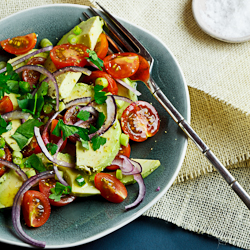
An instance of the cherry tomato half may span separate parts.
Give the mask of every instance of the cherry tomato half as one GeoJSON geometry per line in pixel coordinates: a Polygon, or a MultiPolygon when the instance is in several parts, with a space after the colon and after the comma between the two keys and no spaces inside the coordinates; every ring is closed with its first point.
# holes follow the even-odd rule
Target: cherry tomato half
{"type": "Polygon", "coordinates": [[[112,175],[111,175],[107,173],[97,173],[94,180],[95,186],[101,193],[102,196],[109,201],[115,203],[119,203],[123,201],[127,196],[127,190],[123,183],[118,179],[112,175]]]}
{"type": "MultiPolygon", "coordinates": [[[[25,70],[22,73],[22,77],[24,82],[25,81],[29,83],[31,88],[32,89],[33,89],[35,84],[35,87],[40,77],[40,72],[32,70],[25,70]]],[[[42,57],[33,57],[28,61],[27,65],[44,65],[46,58],[42,57]]]]}
{"type": "Polygon", "coordinates": [[[138,54],[139,58],[139,67],[135,74],[134,74],[131,76],[130,77],[131,80],[140,80],[146,83],[148,80],[150,76],[150,71],[149,73],[150,66],[147,60],[143,57],[139,55],[138,54]]]}
{"type": "Polygon", "coordinates": [[[35,33],[31,33],[23,36],[19,36],[1,41],[1,45],[4,50],[12,54],[19,55],[24,54],[28,52],[35,47],[37,41],[37,37],[35,33]]]}
{"type": "Polygon", "coordinates": [[[43,225],[48,219],[50,215],[51,209],[49,201],[47,197],[42,193],[38,191],[32,190],[28,190],[24,195],[22,203],[22,209],[25,222],[29,227],[39,227],[43,225]]]}
{"type": "MultiPolygon", "coordinates": [[[[40,180],[39,183],[39,188],[40,192],[41,192],[47,197],[48,197],[52,194],[51,193],[50,189],[55,187],[57,181],[55,179],[51,178],[52,179],[48,179],[40,180]]],[[[50,199],[48,198],[51,205],[56,206],[64,206],[72,202],[77,198],[73,195],[67,194],[69,195],[63,195],[60,201],[55,201],[52,199],[50,199]]]]}
{"type": "MultiPolygon", "coordinates": [[[[4,148],[5,154],[3,158],[0,159],[6,160],[10,162],[12,161],[12,155],[10,149],[9,150],[8,146],[5,146],[4,148]]],[[[5,166],[1,164],[0,165],[0,177],[6,172],[8,168],[5,166]]]]}
{"type": "Polygon", "coordinates": [[[138,70],[139,66],[139,58],[137,54],[128,52],[124,52],[126,53],[120,53],[108,55],[108,56],[104,58],[104,66],[106,71],[113,77],[119,79],[130,77],[132,75],[138,70]]]}
{"type": "Polygon", "coordinates": [[[96,70],[98,71],[93,71],[90,76],[85,76],[84,78],[84,82],[87,83],[92,83],[94,84],[96,79],[99,78],[106,78],[108,82],[108,87],[103,89],[103,91],[112,93],[113,95],[117,95],[118,91],[118,88],[116,82],[108,73],[102,71],[96,70]]]}
{"type": "Polygon", "coordinates": [[[28,157],[32,155],[33,154],[37,154],[42,152],[40,146],[38,144],[35,136],[33,136],[30,143],[22,149],[22,153],[24,157],[28,157]]]}
{"type": "Polygon", "coordinates": [[[13,111],[13,106],[12,102],[9,97],[10,96],[4,96],[0,101],[0,115],[13,111]]]}
{"type": "MultiPolygon", "coordinates": [[[[124,155],[128,157],[130,157],[131,149],[131,148],[128,142],[127,146],[125,146],[121,145],[120,149],[116,157],[114,158],[119,158],[119,155],[124,155]]],[[[107,166],[106,169],[111,170],[115,170],[119,168],[119,166],[117,165],[109,165],[111,166],[107,166]]]]}
{"type": "Polygon", "coordinates": [[[59,69],[68,66],[77,66],[84,67],[87,63],[87,59],[84,57],[88,57],[88,53],[85,51],[89,48],[81,44],[77,44],[73,45],[69,44],[63,44],[61,45],[55,46],[50,52],[50,56],[53,62],[57,69],[59,69]]]}
{"type": "Polygon", "coordinates": [[[139,142],[144,141],[149,137],[151,137],[156,134],[159,129],[160,124],[160,120],[158,114],[156,110],[152,105],[147,102],[143,101],[138,101],[129,105],[124,111],[121,117],[121,126],[124,133],[129,135],[129,137],[131,140],[139,142]]]}
{"type": "Polygon", "coordinates": [[[101,34],[98,39],[98,41],[94,49],[94,50],[99,58],[102,59],[104,59],[108,52],[108,48],[109,46],[106,34],[102,33],[101,34]]]}

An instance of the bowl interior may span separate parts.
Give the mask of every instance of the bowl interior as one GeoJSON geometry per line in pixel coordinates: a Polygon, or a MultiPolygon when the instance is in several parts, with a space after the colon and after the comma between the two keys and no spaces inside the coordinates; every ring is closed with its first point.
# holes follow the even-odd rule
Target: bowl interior
{"type": "MultiPolygon", "coordinates": [[[[122,204],[113,204],[106,201],[101,197],[78,198],[75,202],[67,206],[59,208],[53,207],[51,215],[47,223],[43,226],[34,230],[28,229],[24,226],[25,230],[30,236],[39,240],[46,240],[48,248],[61,248],[83,244],[99,238],[125,225],[135,219],[152,206],[155,202],[161,198],[171,185],[180,169],[185,154],[187,143],[187,138],[181,130],[157,101],[152,96],[143,83],[138,82],[138,90],[143,93],[141,100],[146,100],[154,105],[158,112],[161,119],[161,124],[159,132],[153,137],[142,143],[132,143],[132,158],[160,159],[162,165],[154,172],[145,179],[146,190],[147,189],[145,198],[139,206],[132,210],[125,212],[124,206],[134,201],[138,193],[138,188],[137,183],[128,187],[128,197],[122,204]],[[161,191],[155,191],[159,185],[161,191]]],[[[79,17],[83,17],[81,12],[86,11],[89,15],[93,15],[86,6],[65,4],[59,5],[54,4],[23,11],[1,20],[0,23],[0,40],[33,32],[38,33],[38,45],[42,38],[46,37],[54,44],[67,32],[72,28],[79,23],[79,17]]],[[[143,44],[149,51],[155,59],[155,65],[152,73],[155,80],[160,87],[174,105],[189,122],[190,114],[189,97],[187,87],[183,75],[177,62],[167,47],[158,39],[148,32],[126,21],[120,20],[143,44]]],[[[22,246],[26,246],[16,235],[12,226],[10,209],[2,209],[0,212],[0,241],[8,243],[22,246]]],[[[1,54],[0,60],[6,59],[5,55],[1,54]]]]}

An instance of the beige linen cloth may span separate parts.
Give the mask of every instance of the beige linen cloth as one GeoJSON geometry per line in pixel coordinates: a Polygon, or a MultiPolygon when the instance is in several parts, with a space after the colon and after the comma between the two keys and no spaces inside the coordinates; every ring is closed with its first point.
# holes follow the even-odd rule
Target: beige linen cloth
{"type": "MultiPolygon", "coordinates": [[[[184,73],[189,89],[191,104],[191,122],[193,127],[221,161],[227,167],[249,194],[250,192],[249,178],[250,170],[250,138],[249,134],[250,128],[250,103],[249,99],[250,93],[249,71],[250,67],[250,61],[249,42],[238,44],[229,44],[218,41],[203,33],[196,24],[192,14],[191,5],[191,0],[108,0],[98,0],[98,2],[107,8],[110,12],[144,28],[150,31],[164,42],[176,57],[184,73]]],[[[217,237],[220,242],[229,243],[242,248],[250,249],[250,212],[225,182],[193,144],[189,142],[185,159],[180,172],[173,185],[160,201],[159,201],[143,215],[164,219],[186,229],[199,233],[205,233],[217,237]]],[[[91,0],[38,0],[34,1],[26,0],[0,0],[0,18],[4,17],[23,9],[47,4],[66,3],[96,6],[91,0]]]]}

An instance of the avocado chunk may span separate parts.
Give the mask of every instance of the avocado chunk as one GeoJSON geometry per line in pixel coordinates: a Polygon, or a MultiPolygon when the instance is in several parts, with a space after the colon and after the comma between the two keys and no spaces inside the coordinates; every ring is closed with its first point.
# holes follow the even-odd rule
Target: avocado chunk
{"type": "Polygon", "coordinates": [[[77,142],[76,145],[76,168],[82,170],[84,170],[89,173],[100,172],[107,166],[110,165],[119,151],[120,147],[120,142],[121,128],[119,123],[117,119],[112,127],[107,130],[103,135],[100,135],[105,138],[106,138],[106,142],[104,145],[100,146],[100,148],[95,151],[93,149],[91,145],[89,143],[89,148],[87,151],[84,147],[83,149],[81,142],[77,142]]]}
{"type": "Polygon", "coordinates": [[[92,50],[94,50],[96,44],[99,37],[102,32],[103,21],[100,17],[96,16],[94,17],[92,17],[85,21],[83,21],[77,26],[82,30],[81,33],[79,35],[75,35],[74,30],[76,28],[74,28],[62,37],[62,38],[58,43],[58,45],[69,43],[68,41],[68,37],[71,35],[73,35],[76,37],[77,41],[78,44],[82,44],[88,47],[92,50]]]}
{"type": "Polygon", "coordinates": [[[59,167],[59,169],[63,171],[63,176],[68,184],[70,185],[72,190],[72,194],[78,196],[83,197],[95,195],[100,194],[100,190],[96,189],[93,183],[89,181],[89,175],[86,174],[82,171],[76,170],[78,169],[74,169],[63,167],[59,167]],[[79,174],[84,178],[85,182],[86,183],[82,186],[79,185],[76,181],[76,179],[79,174]]]}
{"type": "Polygon", "coordinates": [[[81,98],[84,97],[92,97],[93,100],[94,94],[94,86],[83,83],[77,83],[72,90],[70,94],[67,98],[64,98],[64,103],[67,103],[75,99],[81,98]]]}
{"type": "Polygon", "coordinates": [[[3,175],[0,179],[0,208],[11,207],[13,204],[14,198],[16,194],[22,185],[23,183],[22,179],[16,174],[14,170],[11,169],[3,175]]]}

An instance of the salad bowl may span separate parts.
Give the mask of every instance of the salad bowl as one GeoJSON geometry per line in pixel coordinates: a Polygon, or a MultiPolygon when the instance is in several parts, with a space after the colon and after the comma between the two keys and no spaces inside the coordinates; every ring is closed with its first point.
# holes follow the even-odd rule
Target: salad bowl
{"type": "MultiPolygon", "coordinates": [[[[119,204],[111,203],[98,196],[79,198],[74,202],[67,206],[63,207],[53,207],[50,217],[46,224],[39,228],[33,229],[29,229],[23,225],[25,232],[33,238],[46,242],[46,248],[63,248],[75,246],[87,243],[109,234],[136,219],[157,202],[167,191],[174,181],[180,169],[183,162],[187,146],[187,138],[183,132],[167,113],[163,107],[156,101],[142,82],[138,82],[137,88],[142,94],[139,99],[144,100],[150,103],[157,109],[161,122],[160,128],[157,134],[153,137],[148,139],[144,142],[131,142],[131,157],[139,159],[159,159],[162,165],[144,180],[146,187],[146,196],[140,205],[133,209],[125,211],[125,206],[135,200],[138,194],[138,184],[127,186],[128,192],[128,198],[123,202],[119,204]]],[[[91,15],[91,12],[87,6],[67,4],[55,4],[53,5],[47,5],[22,11],[5,18],[0,21],[0,41],[8,38],[35,32],[38,36],[37,45],[43,38],[47,38],[55,45],[63,35],[79,23],[79,19],[84,11],[91,15]]],[[[152,34],[147,31],[120,18],[118,18],[121,22],[148,50],[154,58],[155,62],[152,73],[155,80],[159,86],[173,104],[188,122],[190,121],[190,107],[188,89],[182,72],[179,65],[171,52],[164,43],[152,34]]],[[[10,244],[21,246],[29,246],[19,239],[14,230],[11,219],[11,208],[0,209],[0,241],[10,244]]],[[[7,60],[5,56],[0,54],[0,61],[7,60]]]]}

